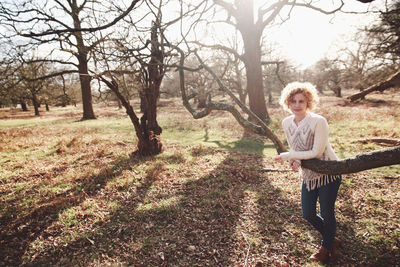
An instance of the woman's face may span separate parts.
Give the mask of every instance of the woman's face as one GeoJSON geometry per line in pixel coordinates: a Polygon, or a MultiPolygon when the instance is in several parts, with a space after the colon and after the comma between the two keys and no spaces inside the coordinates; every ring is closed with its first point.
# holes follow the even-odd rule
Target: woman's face
{"type": "Polygon", "coordinates": [[[294,95],[289,104],[289,107],[293,114],[298,117],[302,117],[306,115],[307,107],[307,99],[303,93],[298,93],[294,95]]]}

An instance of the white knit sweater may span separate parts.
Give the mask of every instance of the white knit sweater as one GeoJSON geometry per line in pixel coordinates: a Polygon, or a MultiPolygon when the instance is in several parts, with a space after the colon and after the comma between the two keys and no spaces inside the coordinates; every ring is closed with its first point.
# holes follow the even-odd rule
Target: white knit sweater
{"type": "MultiPolygon", "coordinates": [[[[280,154],[283,160],[302,160],[316,158],[323,160],[337,160],[338,158],[332,148],[328,140],[329,128],[328,124],[325,118],[315,113],[308,112],[305,118],[297,125],[294,121],[294,115],[285,118],[282,122],[282,125],[291,150],[280,154]]],[[[305,168],[301,168],[301,174],[303,181],[306,185],[308,190],[314,189],[326,184],[336,179],[336,176],[327,176],[310,170],[305,168]]]]}

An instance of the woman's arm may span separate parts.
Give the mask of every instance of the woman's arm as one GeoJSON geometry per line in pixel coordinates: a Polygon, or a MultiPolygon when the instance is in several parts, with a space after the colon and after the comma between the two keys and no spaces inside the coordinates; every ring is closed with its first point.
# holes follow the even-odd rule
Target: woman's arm
{"type": "Polygon", "coordinates": [[[288,152],[281,153],[278,157],[279,157],[283,160],[299,160],[315,158],[321,156],[324,151],[328,142],[329,128],[327,121],[323,117],[317,121],[314,137],[314,141],[312,149],[307,151],[297,151],[291,150],[288,152]]]}

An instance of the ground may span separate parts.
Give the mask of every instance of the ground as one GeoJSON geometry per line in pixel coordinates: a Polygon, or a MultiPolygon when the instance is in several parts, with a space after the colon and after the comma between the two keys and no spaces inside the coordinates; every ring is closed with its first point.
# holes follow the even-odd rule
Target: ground
{"type": "MultiPolygon", "coordinates": [[[[111,106],[96,106],[97,120],[80,121],[80,107],[54,108],[37,118],[28,112],[6,109],[0,110],[0,266],[6,266],[276,266],[318,266],[307,259],[318,247],[321,238],[301,217],[299,181],[298,175],[286,166],[273,161],[274,149],[268,140],[243,131],[230,115],[219,112],[214,113],[207,119],[193,120],[177,100],[162,100],[159,111],[159,123],[163,127],[162,140],[166,151],[154,157],[141,158],[135,154],[135,137],[133,128],[123,111],[111,106]]],[[[400,259],[400,169],[399,165],[344,175],[337,202],[338,236],[342,242],[339,259],[328,265],[377,266],[398,266],[400,259]]],[[[330,140],[339,157],[350,157],[362,152],[385,148],[368,140],[375,137],[400,139],[400,99],[396,91],[389,91],[354,104],[327,94],[321,97],[321,106],[317,111],[328,119],[330,126],[330,140]]],[[[269,111],[273,120],[270,126],[283,139],[280,121],[286,114],[276,105],[270,105],[269,111]]]]}

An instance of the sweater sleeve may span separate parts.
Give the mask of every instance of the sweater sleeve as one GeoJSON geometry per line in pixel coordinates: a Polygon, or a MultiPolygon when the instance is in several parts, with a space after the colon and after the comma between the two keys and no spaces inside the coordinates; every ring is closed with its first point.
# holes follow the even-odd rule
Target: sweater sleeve
{"type": "Polygon", "coordinates": [[[314,140],[312,149],[307,151],[296,151],[291,149],[289,152],[285,152],[280,154],[283,160],[302,160],[314,158],[318,157],[322,155],[328,143],[329,127],[326,119],[322,118],[317,121],[315,130],[314,135],[314,140]]]}

